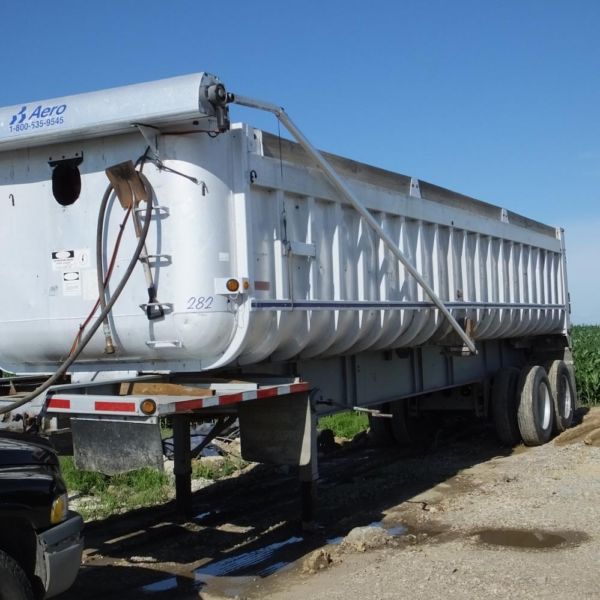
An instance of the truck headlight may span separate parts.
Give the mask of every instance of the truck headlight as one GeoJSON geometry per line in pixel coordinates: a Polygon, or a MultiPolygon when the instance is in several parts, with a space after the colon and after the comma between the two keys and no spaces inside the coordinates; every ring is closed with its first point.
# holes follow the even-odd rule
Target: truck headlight
{"type": "Polygon", "coordinates": [[[68,497],[67,493],[63,493],[54,500],[52,504],[51,511],[50,520],[52,524],[56,524],[60,523],[66,519],[68,511],[68,497]]]}

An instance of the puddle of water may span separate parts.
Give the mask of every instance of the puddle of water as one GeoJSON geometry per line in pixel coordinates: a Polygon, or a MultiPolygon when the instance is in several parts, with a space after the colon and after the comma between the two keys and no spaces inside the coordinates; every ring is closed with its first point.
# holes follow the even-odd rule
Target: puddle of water
{"type": "Polygon", "coordinates": [[[266,577],[276,572],[281,571],[290,566],[291,563],[283,561],[280,561],[266,567],[257,573],[262,577],[266,577]]]}
{"type": "Polygon", "coordinates": [[[170,577],[153,583],[146,585],[141,588],[143,592],[150,593],[154,593],[166,591],[171,590],[177,588],[177,581],[176,577],[170,577]]]}
{"type": "Polygon", "coordinates": [[[203,510],[191,518],[195,521],[208,526],[213,524],[217,524],[218,519],[216,518],[223,512],[219,509],[213,509],[211,510],[203,510]]]}
{"type": "Polygon", "coordinates": [[[195,588],[196,592],[201,589],[208,590],[218,598],[244,598],[247,592],[257,581],[257,577],[247,576],[236,576],[220,577],[206,576],[202,582],[196,582],[195,588]]]}
{"type": "Polygon", "coordinates": [[[370,527],[376,527],[381,528],[387,531],[390,535],[395,536],[402,535],[408,531],[407,527],[400,525],[389,527],[384,525],[382,521],[375,521],[369,524],[370,527]]]}
{"type": "Polygon", "coordinates": [[[485,544],[526,549],[545,549],[554,548],[569,541],[565,536],[554,533],[539,531],[534,531],[511,529],[489,529],[476,532],[480,542],[485,544]]]}
{"type": "MultiPolygon", "coordinates": [[[[277,551],[286,546],[291,544],[295,544],[303,541],[303,537],[292,537],[284,541],[271,544],[258,549],[240,554],[215,562],[200,567],[194,571],[196,582],[204,582],[206,577],[220,577],[244,572],[250,568],[273,559],[277,551]]],[[[253,570],[253,574],[261,576],[265,576],[274,572],[273,565],[278,565],[277,571],[286,565],[287,567],[288,562],[276,561],[278,562],[265,565],[262,569],[253,570]]]]}
{"type": "Polygon", "coordinates": [[[326,543],[330,545],[340,545],[344,538],[344,536],[336,536],[338,537],[330,538],[326,539],[326,543]]]}
{"type": "MultiPolygon", "coordinates": [[[[194,570],[194,581],[193,588],[197,590],[206,586],[210,589],[216,589],[226,597],[234,597],[240,594],[243,590],[256,582],[258,578],[266,577],[291,567],[294,560],[287,560],[286,547],[303,542],[304,537],[294,536],[280,542],[276,542],[254,550],[233,555],[218,561],[206,564],[194,570]]],[[[178,581],[176,577],[169,577],[162,580],[143,586],[141,590],[146,593],[152,593],[163,592],[177,589],[178,581]]],[[[407,532],[407,528],[402,525],[387,527],[381,521],[370,523],[370,527],[378,527],[387,531],[394,536],[401,535],[407,532]]],[[[327,544],[339,544],[344,540],[343,536],[326,539],[327,544]]],[[[209,511],[196,515],[195,520],[201,520],[214,513],[209,511]]]]}
{"type": "Polygon", "coordinates": [[[405,534],[409,530],[404,526],[401,525],[393,527],[387,528],[387,531],[393,536],[397,536],[405,534]]]}
{"type": "MultiPolygon", "coordinates": [[[[294,536],[280,542],[276,542],[252,551],[246,552],[204,565],[194,570],[194,581],[191,587],[195,590],[208,586],[217,590],[226,597],[235,597],[241,594],[244,589],[255,583],[258,578],[266,577],[289,567],[293,562],[285,559],[285,547],[303,542],[305,538],[294,536]]],[[[172,576],[144,586],[140,590],[149,594],[174,590],[178,589],[178,580],[176,576],[172,576]]],[[[210,513],[202,513],[195,518],[200,518],[210,513]]]]}
{"type": "MultiPolygon", "coordinates": [[[[294,560],[286,550],[289,546],[304,542],[304,537],[294,536],[280,542],[276,542],[254,550],[233,555],[218,561],[206,564],[193,571],[193,578],[192,589],[197,590],[202,589],[215,590],[225,597],[235,597],[240,595],[251,586],[256,584],[257,580],[293,567],[294,560]]],[[[179,585],[177,577],[172,576],[144,586],[140,590],[149,594],[177,590],[179,585]]],[[[387,531],[394,536],[399,536],[407,532],[407,528],[403,525],[385,526],[382,521],[371,522],[370,527],[377,527],[387,531]]],[[[336,545],[343,541],[343,535],[326,539],[327,544],[336,545]]],[[[195,520],[201,520],[214,513],[209,511],[197,514],[195,520]]]]}

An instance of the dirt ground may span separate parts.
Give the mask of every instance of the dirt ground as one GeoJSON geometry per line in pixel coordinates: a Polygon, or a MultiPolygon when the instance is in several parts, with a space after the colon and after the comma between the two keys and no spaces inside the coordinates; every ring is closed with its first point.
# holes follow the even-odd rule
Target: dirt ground
{"type": "Polygon", "coordinates": [[[317,599],[486,598],[600,598],[600,467],[600,408],[580,415],[584,422],[543,447],[506,449],[496,443],[491,427],[477,423],[464,423],[460,437],[452,424],[441,431],[433,448],[414,450],[372,447],[366,439],[322,457],[320,467],[318,526],[309,534],[299,527],[298,485],[293,472],[261,466],[195,493],[195,519],[177,520],[172,504],[116,517],[87,526],[85,561],[75,586],[61,599],[114,598],[184,599],[261,598],[293,600],[317,599]]]}

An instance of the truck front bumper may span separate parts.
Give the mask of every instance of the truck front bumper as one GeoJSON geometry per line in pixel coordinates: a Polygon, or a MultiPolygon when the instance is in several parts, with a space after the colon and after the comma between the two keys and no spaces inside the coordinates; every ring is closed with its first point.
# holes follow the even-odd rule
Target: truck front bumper
{"type": "Polygon", "coordinates": [[[70,587],[76,578],[81,562],[83,547],[83,540],[81,533],[83,526],[82,516],[71,511],[67,520],[38,535],[39,549],[42,553],[45,570],[45,586],[47,598],[57,595],[70,587]]]}

